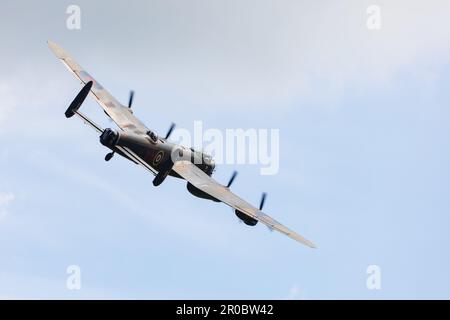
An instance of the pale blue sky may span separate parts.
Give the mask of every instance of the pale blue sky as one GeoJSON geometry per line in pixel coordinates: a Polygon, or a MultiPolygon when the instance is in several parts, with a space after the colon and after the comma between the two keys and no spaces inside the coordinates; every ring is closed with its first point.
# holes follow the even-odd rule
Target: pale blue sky
{"type": "MultiPolygon", "coordinates": [[[[0,166],[0,298],[160,298],[213,299],[217,298],[308,299],[450,298],[450,234],[450,170],[449,133],[450,111],[450,30],[448,1],[401,1],[389,1],[239,1],[130,1],[123,5],[100,2],[77,1],[82,11],[82,30],[70,31],[65,25],[67,1],[43,4],[14,1],[0,3],[2,49],[0,81],[0,166]],[[232,189],[256,205],[263,190],[269,193],[265,208],[269,214],[318,244],[319,249],[314,251],[260,225],[252,229],[239,223],[230,208],[192,197],[180,180],[169,179],[158,188],[152,187],[152,175],[118,157],[106,164],[103,159],[107,151],[98,141],[96,134],[76,119],[67,120],[63,113],[81,86],[45,45],[51,38],[65,49],[118,99],[126,103],[129,89],[136,90],[134,114],[162,134],[172,121],[182,128],[192,129],[194,119],[203,121],[205,128],[276,128],[280,130],[280,173],[273,176],[259,176],[259,166],[219,166],[215,178],[225,183],[234,169],[240,171],[232,189]],[[366,28],[366,7],[375,3],[382,9],[382,30],[373,32],[366,28]],[[82,269],[82,290],[66,290],[66,268],[74,263],[82,269]],[[382,290],[366,289],[366,267],[376,263],[382,271],[382,290]]],[[[83,110],[104,127],[112,125],[91,98],[83,106],[83,110]]]]}

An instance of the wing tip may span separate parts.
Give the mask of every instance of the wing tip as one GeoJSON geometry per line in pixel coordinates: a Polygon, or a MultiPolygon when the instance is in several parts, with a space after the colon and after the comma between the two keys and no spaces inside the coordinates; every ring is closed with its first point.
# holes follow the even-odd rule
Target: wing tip
{"type": "Polygon", "coordinates": [[[47,40],[47,42],[46,40],[47,44],[50,48],[57,47],[57,44],[51,40],[47,40]]]}
{"type": "Polygon", "coordinates": [[[305,245],[313,249],[318,249],[318,247],[312,242],[308,240],[304,239],[301,240],[303,241],[298,241],[305,245]]]}
{"type": "Polygon", "coordinates": [[[66,54],[64,50],[61,47],[51,40],[47,40],[47,44],[48,46],[58,58],[62,59],[66,54]]]}
{"type": "Polygon", "coordinates": [[[304,245],[305,245],[313,249],[318,249],[318,247],[311,241],[297,234],[293,235],[288,235],[292,238],[296,240],[304,245]]]}

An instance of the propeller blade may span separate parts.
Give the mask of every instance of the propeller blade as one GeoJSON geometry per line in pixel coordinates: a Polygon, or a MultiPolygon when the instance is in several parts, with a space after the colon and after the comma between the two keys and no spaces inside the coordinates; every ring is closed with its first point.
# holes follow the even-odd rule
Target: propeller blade
{"type": "Polygon", "coordinates": [[[105,160],[106,161],[110,161],[114,155],[115,153],[115,151],[113,151],[107,154],[106,153],[105,160]]]}
{"type": "Polygon", "coordinates": [[[237,171],[234,171],[231,177],[230,178],[230,179],[227,185],[227,188],[229,188],[233,182],[237,175],[237,171]]]}
{"type": "Polygon", "coordinates": [[[259,210],[262,210],[264,205],[267,194],[268,193],[263,192],[262,195],[260,203],[259,210]]]}
{"type": "Polygon", "coordinates": [[[165,139],[168,139],[170,136],[175,127],[175,123],[172,123],[165,137],[165,139]]]}
{"type": "Polygon", "coordinates": [[[129,96],[129,98],[128,107],[131,108],[133,101],[134,96],[134,92],[135,91],[131,90],[129,96]]]}
{"type": "Polygon", "coordinates": [[[78,110],[88,95],[92,87],[93,83],[92,81],[88,81],[84,86],[72,102],[67,110],[66,109],[65,116],[68,118],[72,117],[78,110]]]}

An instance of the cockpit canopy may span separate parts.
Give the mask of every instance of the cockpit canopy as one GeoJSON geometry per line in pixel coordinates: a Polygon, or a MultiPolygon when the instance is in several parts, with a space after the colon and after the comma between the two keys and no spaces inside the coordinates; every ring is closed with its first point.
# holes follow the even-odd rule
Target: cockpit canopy
{"type": "Polygon", "coordinates": [[[150,138],[153,142],[157,142],[158,140],[158,135],[154,132],[150,130],[149,129],[146,133],[150,138]]]}

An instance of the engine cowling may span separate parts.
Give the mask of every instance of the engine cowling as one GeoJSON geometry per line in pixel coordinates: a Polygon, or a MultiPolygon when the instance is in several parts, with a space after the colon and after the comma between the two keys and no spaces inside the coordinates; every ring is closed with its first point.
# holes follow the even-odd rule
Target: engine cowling
{"type": "Polygon", "coordinates": [[[258,222],[258,220],[254,219],[251,217],[240,211],[236,209],[235,212],[236,216],[241,220],[247,225],[251,226],[255,226],[258,222]]]}
{"type": "Polygon", "coordinates": [[[119,134],[115,131],[109,128],[106,128],[103,132],[100,137],[100,143],[105,146],[111,149],[115,149],[114,148],[117,143],[119,138],[119,134]]]}
{"type": "Polygon", "coordinates": [[[195,186],[188,182],[187,184],[187,188],[190,193],[195,196],[199,198],[211,200],[216,202],[220,202],[220,200],[219,200],[197,188],[195,186]]]}

